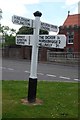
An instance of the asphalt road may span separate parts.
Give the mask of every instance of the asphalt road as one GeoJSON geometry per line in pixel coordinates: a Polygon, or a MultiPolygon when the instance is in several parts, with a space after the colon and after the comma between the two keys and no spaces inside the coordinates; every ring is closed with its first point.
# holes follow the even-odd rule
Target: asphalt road
{"type": "MultiPolygon", "coordinates": [[[[80,81],[80,79],[78,77],[78,67],[76,66],[71,66],[67,65],[69,66],[61,65],[50,64],[44,63],[38,63],[38,71],[37,69],[38,73],[37,71],[38,80],[42,80],[55,81],[73,82],[77,82],[80,81]]],[[[0,66],[0,71],[2,71],[2,80],[27,80],[29,79],[30,71],[30,65],[31,63],[25,60],[15,60],[7,59],[3,59],[2,62],[2,66],[0,66]]]]}

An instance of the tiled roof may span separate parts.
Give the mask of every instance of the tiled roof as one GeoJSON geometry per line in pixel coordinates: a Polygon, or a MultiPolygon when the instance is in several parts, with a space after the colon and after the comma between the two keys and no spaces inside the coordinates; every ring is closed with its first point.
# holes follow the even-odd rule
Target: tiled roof
{"type": "Polygon", "coordinates": [[[71,26],[76,25],[80,26],[80,14],[75,14],[73,15],[68,15],[63,25],[64,26],[68,26],[73,25],[71,26]]]}

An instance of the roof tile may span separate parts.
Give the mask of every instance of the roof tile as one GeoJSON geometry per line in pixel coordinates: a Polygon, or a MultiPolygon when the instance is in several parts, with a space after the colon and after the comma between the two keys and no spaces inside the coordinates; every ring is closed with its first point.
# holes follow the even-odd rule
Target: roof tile
{"type": "Polygon", "coordinates": [[[76,25],[80,26],[80,14],[75,14],[73,15],[68,15],[63,25],[64,26],[68,26],[73,25],[71,26],[76,25]]]}

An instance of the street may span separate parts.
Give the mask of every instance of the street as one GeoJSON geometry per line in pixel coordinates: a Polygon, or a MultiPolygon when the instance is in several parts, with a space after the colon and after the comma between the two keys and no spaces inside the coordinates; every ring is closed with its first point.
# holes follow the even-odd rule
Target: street
{"type": "MultiPolygon", "coordinates": [[[[60,65],[56,64],[57,65],[53,64],[43,63],[38,63],[38,71],[37,69],[38,73],[37,71],[38,80],[56,81],[72,82],[76,82],[80,81],[80,79],[78,77],[78,67],[76,66],[63,65],[59,64],[60,65]]],[[[2,69],[2,80],[27,80],[29,79],[30,71],[30,65],[31,63],[26,60],[15,60],[7,59],[3,59],[2,62],[2,66],[0,66],[0,72],[2,69]]]]}

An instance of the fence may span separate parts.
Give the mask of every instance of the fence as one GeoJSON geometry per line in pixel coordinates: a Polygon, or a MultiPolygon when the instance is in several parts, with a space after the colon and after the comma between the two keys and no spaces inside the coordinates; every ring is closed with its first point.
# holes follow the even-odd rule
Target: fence
{"type": "MultiPolygon", "coordinates": [[[[72,52],[74,53],[68,52],[61,52],[47,51],[47,54],[46,51],[44,56],[42,55],[44,59],[44,61],[46,61],[45,58],[47,55],[47,62],[58,62],[62,63],[60,62],[65,63],[78,63],[80,59],[80,52],[72,52]]],[[[13,58],[17,59],[15,58],[23,59],[24,58],[30,60],[31,56],[30,58],[31,54],[31,50],[27,48],[23,49],[18,47],[17,49],[17,47],[15,48],[16,47],[12,48],[7,47],[2,50],[1,48],[0,52],[0,56],[5,57],[13,58]]],[[[40,57],[41,59],[41,54],[43,53],[39,53],[39,60],[41,60],[40,57]]]]}
{"type": "Polygon", "coordinates": [[[66,52],[54,52],[48,51],[47,54],[47,60],[50,61],[63,62],[78,62],[79,60],[80,53],[78,52],[72,52],[74,53],[66,52]]]}

